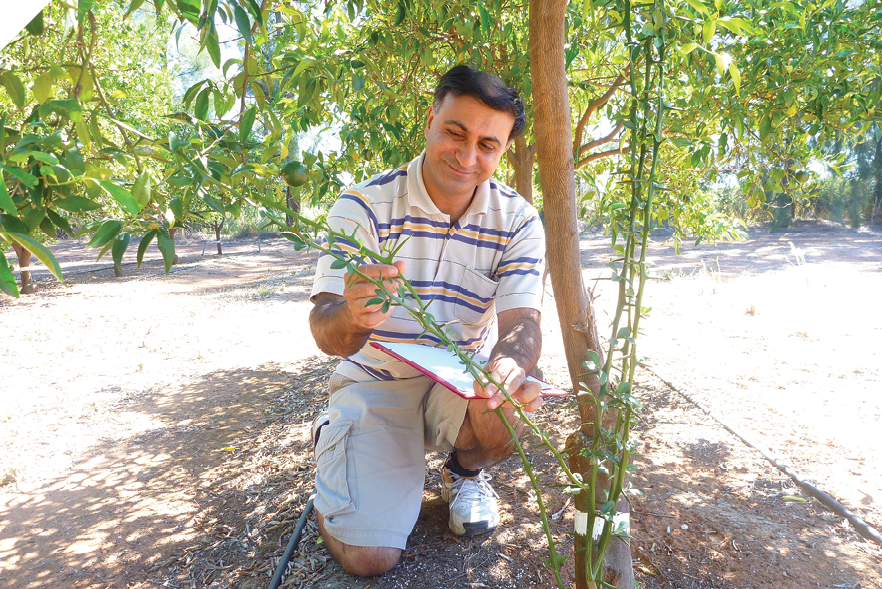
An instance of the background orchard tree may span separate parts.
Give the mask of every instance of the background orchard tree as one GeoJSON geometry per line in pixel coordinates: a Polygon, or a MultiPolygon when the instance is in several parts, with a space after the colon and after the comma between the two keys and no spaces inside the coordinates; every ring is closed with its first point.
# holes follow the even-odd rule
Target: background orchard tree
{"type": "MultiPolygon", "coordinates": [[[[189,221],[239,214],[243,206],[257,206],[283,226],[287,191],[278,174],[290,160],[303,161],[308,179],[303,195],[314,201],[333,198],[344,184],[410,160],[422,149],[425,118],[438,76],[462,61],[499,74],[522,92],[532,123],[500,172],[545,211],[552,278],[574,392],[580,393],[581,443],[570,454],[586,458],[579,473],[597,483],[595,497],[581,493],[579,507],[591,522],[606,521],[597,544],[588,531],[580,541],[577,582],[584,586],[607,579],[625,587],[629,582],[631,555],[613,527],[618,494],[625,490],[631,446],[605,432],[626,431],[636,404],[630,394],[646,274],[643,257],[650,228],[668,222],[680,238],[715,239],[738,236],[734,223],[711,211],[703,187],[733,172],[758,207],[773,194],[793,195],[810,186],[807,169],[812,159],[827,159],[835,169],[844,161],[824,145],[879,132],[880,48],[873,34],[880,26],[879,2],[818,2],[585,0],[577,3],[537,0],[526,5],[500,0],[484,3],[409,1],[392,4],[363,0],[308,2],[237,0],[132,1],[124,22],[120,4],[63,6],[48,16],[49,36],[58,32],[61,69],[28,66],[25,48],[0,71],[4,88],[3,165],[5,192],[0,191],[2,239],[34,252],[60,276],[50,251],[35,238],[79,221],[79,233],[94,232],[90,245],[120,261],[134,234],[140,234],[138,260],[155,237],[168,271],[174,257],[173,233],[189,221]],[[192,37],[221,74],[192,82],[163,116],[138,118],[124,91],[135,82],[100,70],[104,28],[132,22],[149,6],[155,22],[169,27],[158,37],[192,37]],[[611,277],[622,287],[610,336],[602,339],[580,272],[577,220],[588,202],[611,234],[611,277]],[[300,135],[331,138],[306,151],[295,147],[300,135]],[[613,546],[605,572],[600,552],[613,546]],[[540,171],[538,182],[532,177],[537,157],[540,171]],[[232,39],[218,31],[236,30],[232,39]],[[577,184],[591,189],[577,195],[577,184]]],[[[4,257],[0,283],[10,295],[18,292],[4,257]]]]}

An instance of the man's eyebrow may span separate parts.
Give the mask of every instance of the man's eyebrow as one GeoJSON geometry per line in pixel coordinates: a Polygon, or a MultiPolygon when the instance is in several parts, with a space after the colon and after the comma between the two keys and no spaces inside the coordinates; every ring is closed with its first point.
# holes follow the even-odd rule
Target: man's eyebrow
{"type": "MultiPolygon", "coordinates": [[[[458,127],[465,132],[468,133],[469,129],[460,122],[453,119],[449,119],[443,122],[446,125],[453,125],[458,127]]],[[[501,141],[496,137],[494,136],[484,136],[479,138],[480,140],[485,141],[489,141],[497,144],[501,146],[503,145],[501,141]]]]}

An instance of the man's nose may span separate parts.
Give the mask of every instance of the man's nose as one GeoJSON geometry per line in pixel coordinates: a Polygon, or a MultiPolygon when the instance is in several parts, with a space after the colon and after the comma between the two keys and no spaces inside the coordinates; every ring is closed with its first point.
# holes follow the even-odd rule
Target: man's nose
{"type": "Polygon", "coordinates": [[[469,168],[475,164],[477,152],[476,146],[469,142],[464,142],[460,147],[456,155],[459,165],[465,168],[469,168]]]}

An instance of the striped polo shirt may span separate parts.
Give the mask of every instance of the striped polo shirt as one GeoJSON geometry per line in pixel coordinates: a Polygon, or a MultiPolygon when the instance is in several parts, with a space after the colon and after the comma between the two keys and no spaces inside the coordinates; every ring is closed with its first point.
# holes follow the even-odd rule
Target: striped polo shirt
{"type": "MultiPolygon", "coordinates": [[[[390,251],[405,241],[395,258],[406,262],[405,275],[423,302],[431,302],[428,310],[439,323],[448,323],[458,345],[464,349],[489,353],[496,340],[496,313],[513,308],[541,309],[542,285],[545,253],[544,230],[536,210],[513,190],[492,178],[478,186],[469,208],[457,222],[451,225],[449,216],[438,209],[426,191],[421,172],[424,153],[406,165],[382,173],[343,192],[326,218],[331,228],[351,234],[373,251],[390,251]]],[[[437,338],[421,334],[421,327],[404,308],[394,307],[393,313],[374,330],[365,347],[342,362],[337,370],[350,378],[364,381],[365,373],[379,379],[408,378],[419,375],[414,369],[369,346],[370,341],[436,344],[437,338]]],[[[332,257],[324,253],[319,259],[312,295],[325,292],[343,295],[345,269],[331,269],[332,257]]],[[[353,244],[338,240],[333,247],[339,250],[357,251],[353,244]]]]}

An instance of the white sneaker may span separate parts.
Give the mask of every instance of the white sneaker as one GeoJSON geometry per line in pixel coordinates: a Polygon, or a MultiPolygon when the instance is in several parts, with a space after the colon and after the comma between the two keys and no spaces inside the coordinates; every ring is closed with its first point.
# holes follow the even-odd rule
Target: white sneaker
{"type": "Polygon", "coordinates": [[[462,477],[452,472],[446,466],[441,469],[443,482],[441,492],[442,498],[449,503],[449,527],[454,534],[461,535],[473,535],[491,531],[499,525],[499,510],[497,500],[498,496],[488,482],[493,478],[482,471],[476,477],[470,478],[462,477]]]}

